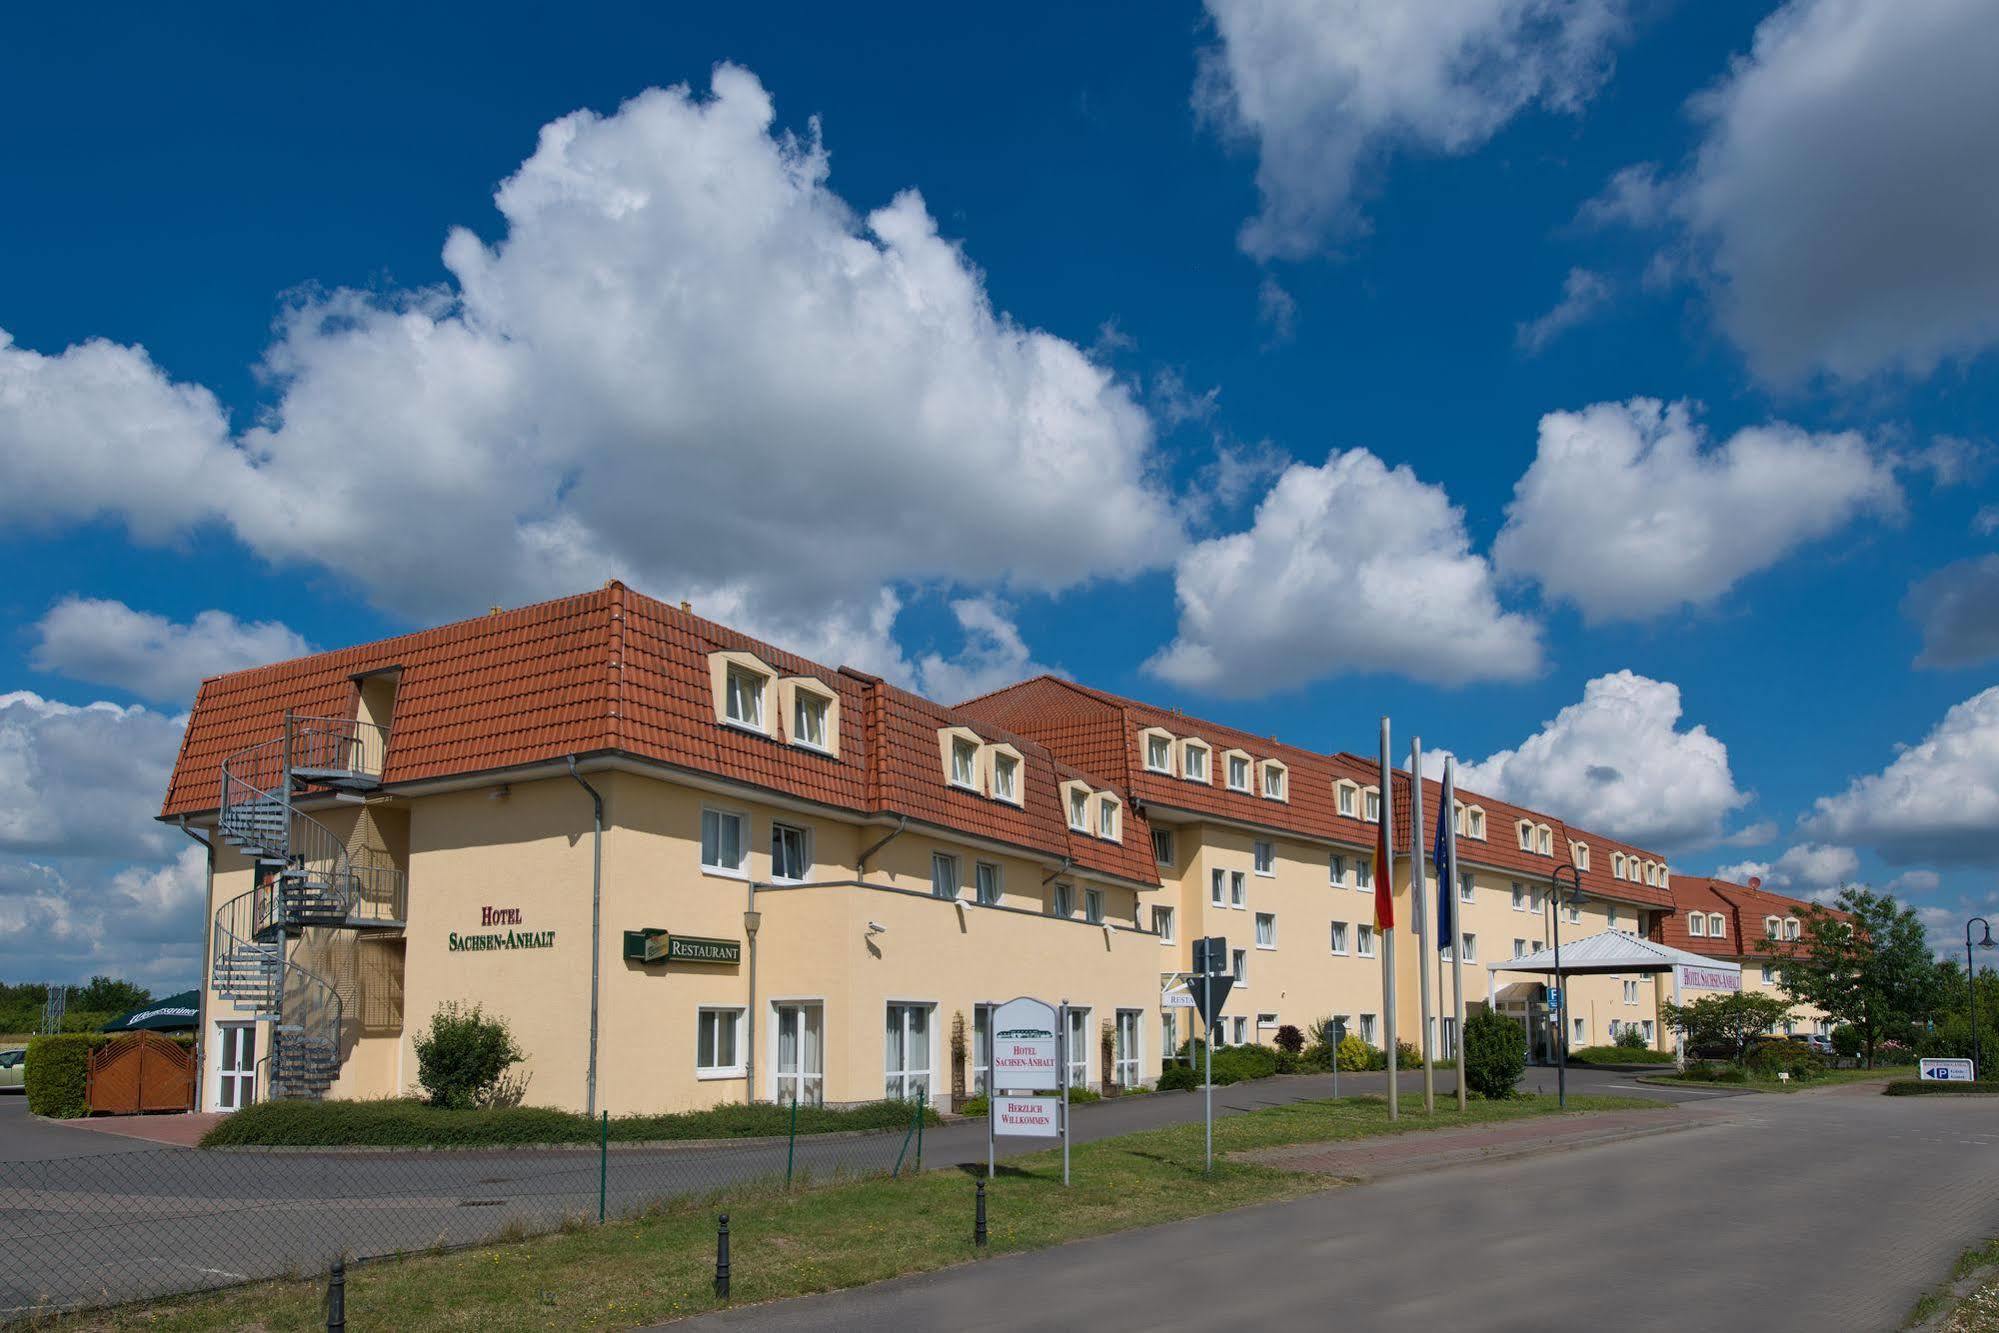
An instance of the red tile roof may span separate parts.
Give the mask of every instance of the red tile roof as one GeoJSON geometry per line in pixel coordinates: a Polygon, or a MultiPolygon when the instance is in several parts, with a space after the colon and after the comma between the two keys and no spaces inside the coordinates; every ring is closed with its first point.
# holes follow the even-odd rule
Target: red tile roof
{"type": "Polygon", "coordinates": [[[1743,885],[1710,877],[1672,875],[1670,880],[1674,911],[1657,916],[1649,934],[1657,942],[1718,958],[1780,958],[1787,952],[1783,941],[1772,941],[1766,936],[1765,918],[1803,918],[1811,911],[1828,911],[1844,920],[1845,914],[1753,885],[1743,885]],[[1692,936],[1687,919],[1695,911],[1722,915],[1727,933],[1719,942],[1711,936],[1692,936]]]}
{"type": "Polygon", "coordinates": [[[1080,869],[1145,884],[1158,884],[1143,812],[1127,810],[1118,843],[1069,830],[1062,815],[1058,782],[1080,776],[1098,790],[1123,790],[1119,781],[1063,765],[1042,745],[850,670],[826,668],[614,583],[594,592],[209,679],[200,686],[161,817],[212,812],[219,800],[219,769],[226,756],[279,735],[286,709],[305,717],[353,718],[358,704],[357,676],[394,668],[399,672],[383,778],[385,786],[480,773],[587,754],[622,753],[863,815],[899,815],[1075,862],[1080,869]],[[783,676],[812,677],[840,699],[839,754],[824,755],[716,721],[708,658],[721,649],[751,653],[783,676]],[[948,725],[970,725],[986,740],[1011,742],[1023,755],[1022,807],[951,788],[944,781],[936,732],[948,725]]]}

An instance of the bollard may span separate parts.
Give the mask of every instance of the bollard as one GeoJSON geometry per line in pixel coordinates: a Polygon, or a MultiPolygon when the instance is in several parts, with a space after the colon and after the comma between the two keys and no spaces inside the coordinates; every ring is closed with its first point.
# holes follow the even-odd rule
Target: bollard
{"type": "Polygon", "coordinates": [[[975,1246],[982,1247],[986,1246],[988,1239],[986,1187],[984,1180],[979,1180],[976,1189],[975,1234],[975,1246]]]}
{"type": "Polygon", "coordinates": [[[721,1300],[728,1300],[730,1291],[729,1222],[727,1213],[719,1216],[714,1286],[715,1296],[721,1300]]]}
{"type": "Polygon", "coordinates": [[[330,1268],[327,1298],[327,1320],[326,1327],[329,1333],[344,1333],[345,1326],[344,1309],[344,1261],[336,1258],[330,1268]]]}
{"type": "Polygon", "coordinates": [[[606,1217],[608,1159],[608,1109],[602,1113],[600,1133],[600,1168],[598,1222],[604,1224],[606,1217]]]}

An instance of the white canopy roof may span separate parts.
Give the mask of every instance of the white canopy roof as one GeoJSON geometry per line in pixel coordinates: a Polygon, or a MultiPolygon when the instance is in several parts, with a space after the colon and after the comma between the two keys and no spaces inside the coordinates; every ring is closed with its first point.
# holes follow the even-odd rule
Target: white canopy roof
{"type": "MultiPolygon", "coordinates": [[[[1562,944],[1559,974],[1665,973],[1680,964],[1739,974],[1739,964],[1707,957],[1647,940],[1625,932],[1612,930],[1562,944]]],[[[1556,975],[1555,950],[1546,949],[1523,956],[1488,963],[1493,972],[1514,971],[1556,975]]]]}

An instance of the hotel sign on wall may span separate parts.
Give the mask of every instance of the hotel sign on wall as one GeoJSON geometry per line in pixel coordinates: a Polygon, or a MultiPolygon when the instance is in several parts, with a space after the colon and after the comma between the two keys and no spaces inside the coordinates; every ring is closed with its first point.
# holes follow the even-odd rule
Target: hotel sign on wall
{"type": "Polygon", "coordinates": [[[462,935],[452,931],[448,937],[448,950],[452,952],[468,952],[549,948],[553,946],[556,934],[554,930],[535,931],[511,929],[524,923],[521,909],[486,906],[481,908],[482,933],[462,935]]]}
{"type": "Polygon", "coordinates": [[[1680,964],[1678,981],[1681,986],[1687,989],[1722,991],[1740,991],[1741,979],[1739,971],[1688,964],[1680,964]]]}

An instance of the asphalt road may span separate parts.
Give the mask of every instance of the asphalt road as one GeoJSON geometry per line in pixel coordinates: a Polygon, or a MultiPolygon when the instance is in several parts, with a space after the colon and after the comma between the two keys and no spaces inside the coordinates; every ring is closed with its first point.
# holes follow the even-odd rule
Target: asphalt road
{"type": "MultiPolygon", "coordinates": [[[[322,1270],[337,1253],[362,1258],[489,1239],[501,1233],[550,1230],[570,1218],[597,1216],[600,1163],[595,1149],[420,1152],[204,1151],[160,1145],[38,1120],[14,1104],[0,1103],[0,1319],[29,1309],[136,1299],[256,1278],[322,1270]]],[[[628,1214],[655,1202],[783,1176],[788,1163],[785,1142],[755,1141],[707,1147],[612,1148],[601,1180],[607,1215],[628,1214]]],[[[803,1178],[886,1172],[912,1150],[901,1133],[801,1138],[790,1163],[803,1178]]],[[[1073,1129],[1078,1143],[1201,1118],[1199,1093],[1163,1093],[1077,1107],[1073,1129]]],[[[1331,1094],[1330,1076],[1277,1078],[1215,1090],[1217,1116],[1331,1094]]],[[[923,1142],[922,1163],[932,1169],[986,1160],[983,1120],[931,1129],[923,1142]]],[[[1712,1098],[1714,1092],[1643,1087],[1608,1071],[1574,1071],[1570,1090],[1616,1092],[1672,1100],[1712,1098]]],[[[1381,1092],[1386,1075],[1341,1075],[1341,1094],[1381,1092]]],[[[1001,1140],[1000,1157],[1041,1150],[1045,1140],[1001,1140]]],[[[1420,1072],[1401,1078],[1406,1107],[1419,1105],[1420,1072]]],[[[1553,1078],[1530,1070],[1529,1088],[1553,1078]]]]}
{"type": "Polygon", "coordinates": [[[1039,1329],[1188,1329],[1345,1326],[1377,1330],[1893,1330],[1922,1291],[1944,1278],[1961,1247],[1999,1233],[1999,1113],[1987,1098],[1883,1098],[1874,1087],[1854,1086],[1820,1092],[1717,1099],[1689,1110],[1709,1123],[1695,1129],[1524,1160],[1411,1175],[1277,1204],[996,1259],[861,1289],[725,1313],[690,1322],[715,1330],[1039,1329]]]}

